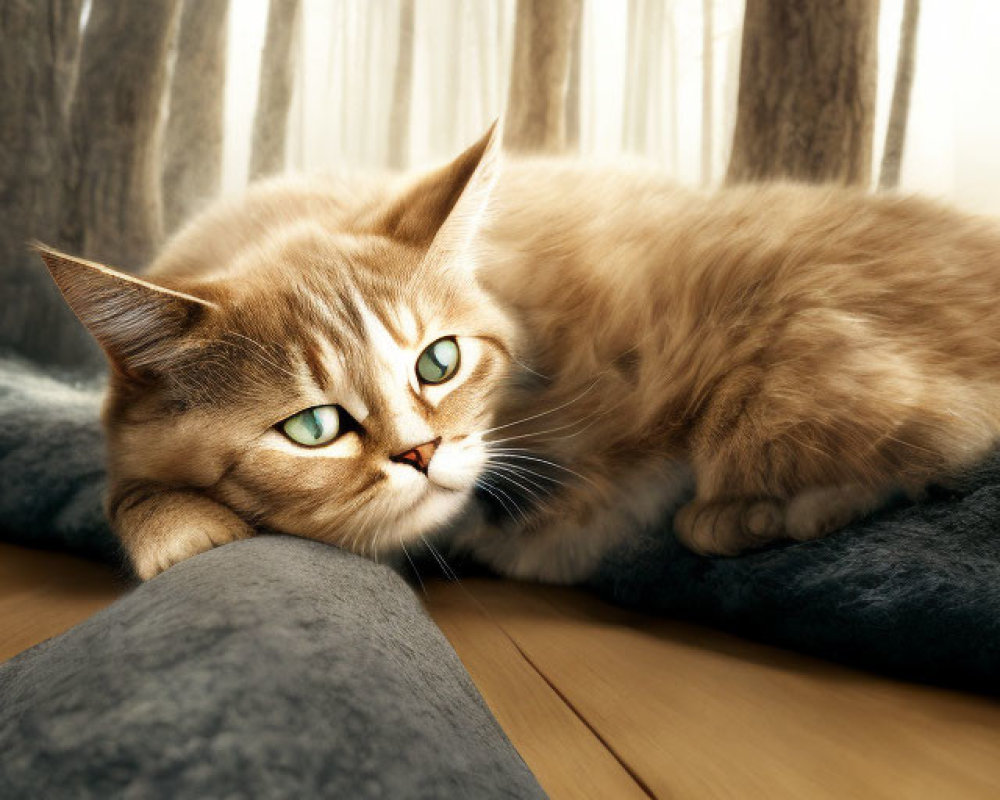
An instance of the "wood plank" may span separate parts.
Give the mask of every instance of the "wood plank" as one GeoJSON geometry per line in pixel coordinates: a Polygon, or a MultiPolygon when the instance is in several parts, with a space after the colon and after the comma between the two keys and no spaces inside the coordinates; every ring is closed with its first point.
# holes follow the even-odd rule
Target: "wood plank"
{"type": "Polygon", "coordinates": [[[645,798],[649,797],[594,734],[522,655],[511,640],[485,613],[482,607],[457,584],[428,582],[425,603],[432,617],[452,644],[496,718],[543,788],[553,798],[645,798]]]}
{"type": "Polygon", "coordinates": [[[1000,706],[990,699],[897,682],[684,624],[649,618],[612,608],[581,592],[492,581],[465,581],[464,586],[609,747],[657,797],[822,798],[1000,798],[1000,706]]]}
{"type": "Polygon", "coordinates": [[[0,544],[0,662],[42,641],[62,633],[110,604],[127,589],[110,568],[69,555],[0,544]]]}

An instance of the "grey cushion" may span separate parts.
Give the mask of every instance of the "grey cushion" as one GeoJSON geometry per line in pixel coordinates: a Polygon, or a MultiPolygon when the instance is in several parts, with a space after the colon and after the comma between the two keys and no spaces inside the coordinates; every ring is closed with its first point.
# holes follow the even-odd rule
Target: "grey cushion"
{"type": "Polygon", "coordinates": [[[286,537],[265,536],[228,545],[179,564],[73,630],[0,665],[0,795],[4,798],[307,798],[311,797],[474,798],[528,798],[545,796],[481,700],[451,647],[425,614],[410,587],[393,571],[322,544],[286,537]]]}

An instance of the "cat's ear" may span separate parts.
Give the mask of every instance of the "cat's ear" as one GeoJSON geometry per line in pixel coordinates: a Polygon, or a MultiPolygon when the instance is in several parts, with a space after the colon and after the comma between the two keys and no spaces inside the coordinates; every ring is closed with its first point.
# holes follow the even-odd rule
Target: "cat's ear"
{"type": "Polygon", "coordinates": [[[166,288],[93,262],[67,255],[39,243],[33,243],[71,309],[89,330],[104,350],[112,364],[127,374],[138,375],[153,371],[169,362],[182,336],[216,304],[194,296],[166,288]]]}
{"type": "Polygon", "coordinates": [[[383,230],[392,238],[428,248],[427,261],[434,262],[451,259],[464,251],[482,225],[487,211],[491,194],[499,172],[502,135],[501,121],[497,120],[481,139],[448,164],[424,176],[406,190],[395,202],[382,221],[383,230]]]}

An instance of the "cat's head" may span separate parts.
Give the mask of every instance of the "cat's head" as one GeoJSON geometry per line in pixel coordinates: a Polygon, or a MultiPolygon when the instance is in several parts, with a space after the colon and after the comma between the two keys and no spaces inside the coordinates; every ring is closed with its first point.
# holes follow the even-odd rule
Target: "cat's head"
{"type": "Polygon", "coordinates": [[[113,371],[106,410],[112,489],[142,484],[196,490],[229,507],[251,523],[372,553],[429,532],[454,516],[469,499],[486,456],[480,437],[489,426],[505,377],[514,362],[514,330],[508,317],[476,282],[474,248],[499,165],[495,130],[448,165],[397,190],[359,200],[281,188],[261,191],[242,219],[229,210],[194,225],[158,259],[148,281],[41,247],[40,251],[69,304],[105,350],[113,371]]]}

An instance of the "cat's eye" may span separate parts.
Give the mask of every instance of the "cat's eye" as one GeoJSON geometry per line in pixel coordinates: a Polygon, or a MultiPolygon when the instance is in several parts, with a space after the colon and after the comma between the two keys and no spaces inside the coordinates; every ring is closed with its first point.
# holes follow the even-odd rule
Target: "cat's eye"
{"type": "Polygon", "coordinates": [[[299,412],[280,423],[278,427],[289,439],[298,444],[309,447],[316,447],[327,444],[337,438],[340,434],[343,426],[339,407],[334,405],[327,405],[309,408],[299,412]]]}
{"type": "Polygon", "coordinates": [[[416,363],[416,373],[420,382],[426,384],[441,384],[452,378],[457,371],[460,363],[460,353],[458,344],[454,337],[446,337],[437,340],[428,346],[421,354],[416,363]]]}

